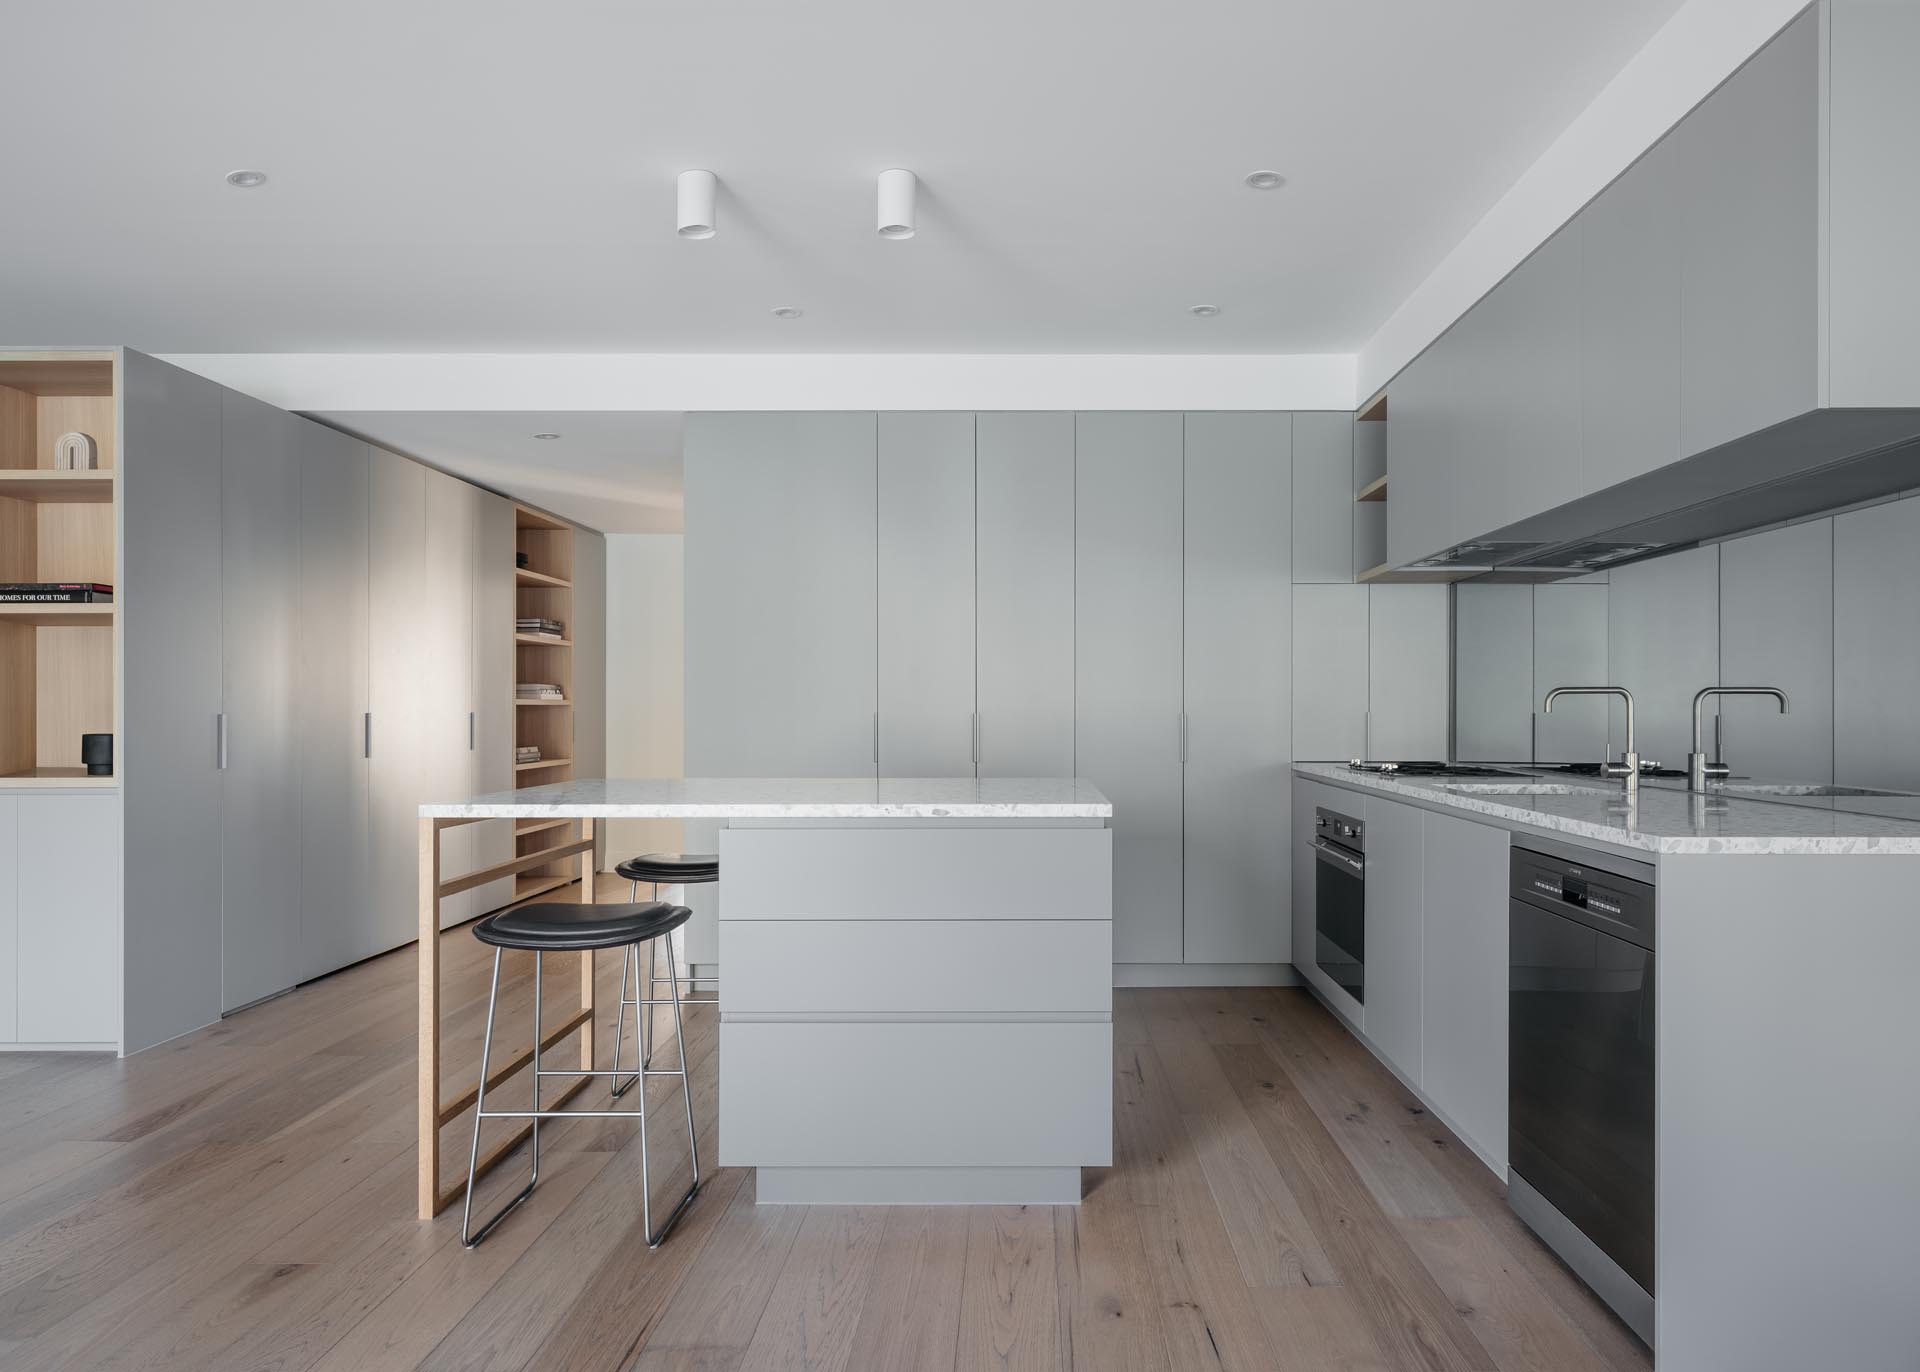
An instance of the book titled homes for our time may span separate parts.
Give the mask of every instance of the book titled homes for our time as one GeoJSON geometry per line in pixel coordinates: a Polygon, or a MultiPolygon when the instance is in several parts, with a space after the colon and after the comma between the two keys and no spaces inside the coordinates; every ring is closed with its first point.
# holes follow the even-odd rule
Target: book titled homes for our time
{"type": "Polygon", "coordinates": [[[17,603],[88,603],[109,602],[113,601],[113,586],[97,583],[0,583],[0,602],[17,603]]]}

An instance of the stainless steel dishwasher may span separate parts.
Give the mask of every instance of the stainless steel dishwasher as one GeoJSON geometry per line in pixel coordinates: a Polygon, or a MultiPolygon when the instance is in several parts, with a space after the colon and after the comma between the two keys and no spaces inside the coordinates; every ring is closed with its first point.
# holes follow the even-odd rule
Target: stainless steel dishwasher
{"type": "Polygon", "coordinates": [[[1510,859],[1509,1044],[1509,1205],[1641,1338],[1652,1344],[1654,1311],[1655,917],[1654,869],[1647,864],[1555,844],[1551,851],[1514,847],[1510,859]]]}

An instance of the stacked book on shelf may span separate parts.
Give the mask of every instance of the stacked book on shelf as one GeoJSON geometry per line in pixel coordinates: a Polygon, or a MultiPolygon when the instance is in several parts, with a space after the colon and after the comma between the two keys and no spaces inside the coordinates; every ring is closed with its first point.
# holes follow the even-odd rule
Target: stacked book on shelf
{"type": "Polygon", "coordinates": [[[557,638],[564,638],[564,627],[561,621],[551,618],[522,616],[516,620],[516,630],[519,634],[545,636],[557,638]]]}
{"type": "Polygon", "coordinates": [[[533,745],[522,745],[516,747],[516,763],[522,764],[538,762],[542,760],[540,747],[533,745]]]}
{"type": "Polygon", "coordinates": [[[8,582],[0,584],[0,602],[11,603],[109,603],[113,601],[113,586],[97,583],[42,583],[8,582]]]}
{"type": "Polygon", "coordinates": [[[564,699],[564,692],[558,684],[551,683],[524,682],[516,684],[516,698],[522,701],[537,700],[551,700],[558,701],[564,699]]]}

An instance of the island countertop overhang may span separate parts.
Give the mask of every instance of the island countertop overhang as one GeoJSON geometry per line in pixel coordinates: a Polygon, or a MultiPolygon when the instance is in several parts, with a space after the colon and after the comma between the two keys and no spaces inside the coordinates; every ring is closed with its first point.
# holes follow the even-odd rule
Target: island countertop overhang
{"type": "Polygon", "coordinates": [[[1083,778],[854,778],[692,778],[678,779],[588,778],[420,805],[420,817],[446,819],[547,818],[826,819],[1104,820],[1113,817],[1113,806],[1094,784],[1083,778]]]}

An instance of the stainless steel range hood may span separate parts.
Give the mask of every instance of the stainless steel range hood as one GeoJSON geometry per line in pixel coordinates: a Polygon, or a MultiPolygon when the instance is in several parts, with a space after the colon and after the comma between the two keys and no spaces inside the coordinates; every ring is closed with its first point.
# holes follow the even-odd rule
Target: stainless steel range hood
{"type": "Polygon", "coordinates": [[[1920,489],[1920,409],[1818,409],[1483,536],[1413,567],[1481,569],[1488,580],[1549,581],[1580,575],[1783,522],[1920,489]]]}

